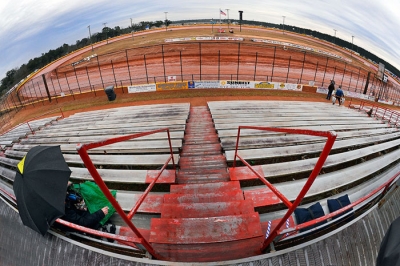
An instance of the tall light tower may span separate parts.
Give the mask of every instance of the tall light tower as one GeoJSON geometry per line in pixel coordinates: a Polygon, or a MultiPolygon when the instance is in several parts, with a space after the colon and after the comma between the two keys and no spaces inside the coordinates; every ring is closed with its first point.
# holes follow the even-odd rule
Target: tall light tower
{"type": "Polygon", "coordinates": [[[91,36],[90,25],[88,26],[89,32],[89,37],[92,49],[92,53],[94,51],[93,46],[92,39],[91,41],[91,36]]]}
{"type": "Polygon", "coordinates": [[[285,16],[282,16],[283,20],[283,31],[282,31],[284,35],[284,30],[285,20],[285,16]]]}
{"type": "Polygon", "coordinates": [[[164,12],[165,14],[165,18],[166,32],[167,30],[168,25],[167,14],[169,12],[164,12]]]}
{"type": "Polygon", "coordinates": [[[106,24],[108,23],[103,23],[105,29],[106,35],[107,44],[108,44],[108,40],[107,33],[108,32],[106,28],[106,24]]]}
{"type": "Polygon", "coordinates": [[[334,30],[334,43],[335,45],[336,34],[337,30],[336,29],[332,29],[334,30]]]}
{"type": "Polygon", "coordinates": [[[130,18],[131,24],[132,40],[133,38],[134,40],[134,33],[133,29],[132,18],[130,18]]]}
{"type": "Polygon", "coordinates": [[[226,9],[227,13],[227,17],[228,31],[229,29],[229,9],[226,9]]]}
{"type": "Polygon", "coordinates": [[[355,36],[352,36],[352,44],[351,55],[352,57],[353,49],[353,41],[355,36]]]}

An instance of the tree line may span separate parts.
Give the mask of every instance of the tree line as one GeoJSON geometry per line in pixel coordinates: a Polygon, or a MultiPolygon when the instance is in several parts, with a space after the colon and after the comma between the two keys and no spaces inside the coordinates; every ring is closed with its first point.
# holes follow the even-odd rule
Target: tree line
{"type": "MultiPolygon", "coordinates": [[[[22,64],[19,68],[15,68],[7,71],[6,76],[1,80],[0,91],[0,96],[5,93],[19,82],[27,77],[28,75],[52,62],[57,59],[66,55],[67,54],[96,42],[129,33],[133,31],[139,31],[154,27],[160,27],[163,25],[170,25],[172,22],[168,20],[160,21],[144,21],[125,28],[117,26],[113,28],[108,27],[104,27],[101,32],[92,33],[91,38],[83,38],[70,45],[65,43],[61,46],[53,50],[52,49],[38,57],[29,60],[26,64],[22,64]]],[[[345,48],[352,49],[364,57],[378,63],[381,62],[385,64],[385,68],[387,69],[400,78],[400,71],[384,60],[383,60],[372,53],[356,45],[336,37],[313,30],[298,27],[289,25],[277,24],[256,21],[244,20],[243,19],[242,24],[253,25],[268,27],[278,28],[286,31],[290,31],[311,36],[334,43],[345,48]]],[[[203,20],[182,20],[173,22],[176,24],[205,23],[210,23],[210,20],[205,19],[203,20]]],[[[239,23],[239,20],[231,20],[231,22],[239,23]]]]}

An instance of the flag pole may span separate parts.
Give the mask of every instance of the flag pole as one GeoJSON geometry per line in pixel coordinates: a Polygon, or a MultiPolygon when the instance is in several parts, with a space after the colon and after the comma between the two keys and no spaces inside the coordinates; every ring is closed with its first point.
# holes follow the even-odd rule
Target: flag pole
{"type": "Polygon", "coordinates": [[[221,32],[221,9],[219,9],[219,23],[220,21],[219,26],[219,32],[221,32]]]}

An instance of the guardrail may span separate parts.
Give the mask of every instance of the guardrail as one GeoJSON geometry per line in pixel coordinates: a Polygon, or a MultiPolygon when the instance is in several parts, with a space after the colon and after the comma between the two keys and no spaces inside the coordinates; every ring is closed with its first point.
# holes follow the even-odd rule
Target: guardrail
{"type": "Polygon", "coordinates": [[[288,207],[288,211],[280,221],[276,227],[271,231],[269,235],[265,240],[261,249],[262,253],[269,245],[273,244],[274,239],[278,236],[278,230],[290,216],[301,202],[304,197],[319,174],[331,150],[337,136],[335,132],[331,131],[320,131],[296,129],[264,127],[246,126],[239,126],[238,131],[235,152],[233,166],[234,168],[236,165],[236,158],[239,158],[259,179],[261,181],[288,207]],[[240,138],[240,133],[241,129],[248,129],[277,132],[293,134],[297,134],[321,137],[326,137],[327,140],[319,158],[314,168],[302,189],[293,203],[292,203],[274,186],[266,180],[264,176],[262,176],[248,163],[238,154],[238,149],[240,138]]]}
{"type": "Polygon", "coordinates": [[[35,117],[28,120],[16,126],[15,126],[8,130],[0,134],[0,137],[19,127],[25,124],[26,123],[28,127],[32,134],[35,134],[34,130],[31,127],[29,123],[43,116],[47,115],[51,113],[54,113],[54,110],[59,110],[61,114],[61,116],[57,118],[64,118],[64,115],[61,108],[57,108],[43,114],[36,116],[35,117]]]}
{"type": "MultiPolygon", "coordinates": [[[[137,247],[141,250],[150,254],[157,259],[164,259],[156,253],[148,241],[144,238],[140,232],[134,225],[131,220],[148,194],[155,184],[171,160],[175,170],[175,165],[172,148],[169,129],[167,128],[157,130],[124,136],[87,144],[77,144],[77,150],[81,158],[94,180],[107,198],[116,210],[116,211],[132,231],[138,238],[123,239],[123,243],[128,245],[137,247]],[[161,132],[167,131],[170,150],[171,155],[163,166],[156,178],[152,181],[131,210],[128,215],[125,212],[113,196],[101,177],[89,156],[87,151],[91,149],[115,143],[145,136],[161,132]]],[[[75,226],[74,224],[66,224],[80,230],[85,229],[85,232],[95,233],[97,235],[103,235],[105,234],[94,230],[89,230],[84,227],[75,226]]],[[[111,239],[117,239],[115,235],[111,239]]],[[[111,237],[106,234],[107,239],[111,237]]]]}
{"type": "MultiPolygon", "coordinates": [[[[380,105],[373,103],[371,105],[371,102],[361,101],[360,104],[357,109],[360,111],[362,110],[366,111],[367,114],[372,117],[375,117],[384,121],[387,120],[388,124],[397,127],[400,125],[400,112],[394,110],[389,108],[380,106],[380,105]],[[365,109],[369,109],[368,111],[365,109]]],[[[349,109],[352,105],[350,100],[349,107],[349,109]]]]}

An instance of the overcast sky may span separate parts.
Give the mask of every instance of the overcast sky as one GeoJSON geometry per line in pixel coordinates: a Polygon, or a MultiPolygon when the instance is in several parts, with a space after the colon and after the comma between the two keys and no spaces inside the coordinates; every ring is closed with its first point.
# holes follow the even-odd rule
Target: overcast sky
{"type": "Polygon", "coordinates": [[[282,0],[276,1],[268,0],[258,1],[252,0],[240,1],[236,0],[226,1],[204,0],[200,1],[186,0],[177,1],[173,0],[164,1],[146,0],[113,0],[0,0],[0,80],[5,77],[7,71],[20,66],[33,58],[37,57],[51,49],[56,49],[64,43],[73,44],[78,40],[88,36],[87,26],[90,25],[92,33],[101,31],[104,21],[111,28],[116,26],[127,27],[130,23],[130,18],[136,23],[147,20],[151,21],[164,20],[165,16],[164,12],[168,12],[168,20],[219,18],[219,8],[225,11],[229,9],[229,15],[231,19],[238,19],[238,10],[244,10],[243,19],[269,22],[280,24],[285,16],[285,25],[293,25],[314,30],[333,35],[335,28],[337,37],[351,42],[354,34],[354,44],[364,48],[382,58],[400,69],[400,17],[398,13],[400,9],[400,0],[282,0]]]}

